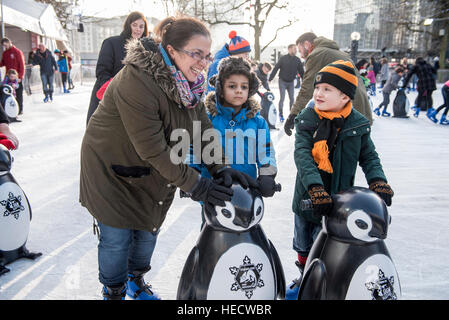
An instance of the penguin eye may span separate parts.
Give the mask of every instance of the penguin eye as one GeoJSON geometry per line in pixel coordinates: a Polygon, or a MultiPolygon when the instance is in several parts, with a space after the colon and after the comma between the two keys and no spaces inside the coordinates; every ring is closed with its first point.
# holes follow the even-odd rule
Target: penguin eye
{"type": "Polygon", "coordinates": [[[222,213],[224,217],[229,218],[231,218],[232,214],[228,209],[225,208],[221,210],[222,213]]]}
{"type": "Polygon", "coordinates": [[[360,219],[356,219],[358,220],[355,220],[355,224],[361,229],[366,230],[368,228],[368,224],[364,221],[360,219]]]}

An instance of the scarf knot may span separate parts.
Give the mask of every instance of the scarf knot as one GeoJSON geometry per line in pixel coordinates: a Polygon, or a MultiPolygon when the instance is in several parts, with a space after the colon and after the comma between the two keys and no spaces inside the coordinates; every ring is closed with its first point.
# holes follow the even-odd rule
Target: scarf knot
{"type": "Polygon", "coordinates": [[[329,173],[333,173],[332,165],[329,159],[329,155],[333,148],[339,132],[343,126],[346,118],[348,117],[352,110],[352,103],[350,100],[340,112],[333,112],[319,111],[315,105],[315,112],[320,116],[320,122],[316,130],[313,135],[313,141],[314,143],[312,151],[312,155],[319,169],[329,173]]]}

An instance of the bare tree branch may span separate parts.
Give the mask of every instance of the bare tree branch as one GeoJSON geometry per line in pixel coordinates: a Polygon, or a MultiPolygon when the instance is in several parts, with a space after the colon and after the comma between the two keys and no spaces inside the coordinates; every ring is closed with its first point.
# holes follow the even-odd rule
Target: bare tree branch
{"type": "Polygon", "coordinates": [[[293,21],[289,20],[289,24],[283,26],[277,29],[275,35],[266,45],[261,48],[261,52],[262,52],[274,41],[275,41],[278,35],[279,31],[288,27],[292,25],[293,23],[293,21]]]}

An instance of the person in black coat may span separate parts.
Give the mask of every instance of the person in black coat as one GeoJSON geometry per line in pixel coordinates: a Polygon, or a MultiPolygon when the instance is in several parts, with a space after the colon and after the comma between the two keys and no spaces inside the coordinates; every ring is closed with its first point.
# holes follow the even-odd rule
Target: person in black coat
{"type": "Polygon", "coordinates": [[[428,63],[421,57],[418,57],[415,62],[415,64],[407,74],[402,87],[405,89],[412,76],[416,74],[418,78],[417,88],[418,92],[418,96],[416,102],[416,108],[414,116],[418,117],[419,113],[421,110],[430,112],[434,110],[433,107],[432,93],[436,88],[436,82],[435,80],[436,70],[428,63]]]}
{"type": "Polygon", "coordinates": [[[149,34],[147,21],[145,17],[142,13],[136,11],[129,14],[125,21],[123,30],[120,35],[111,37],[104,40],[101,47],[96,67],[96,78],[97,78],[92,91],[87,117],[87,123],[97,108],[100,100],[97,97],[97,92],[101,87],[118,73],[123,67],[122,61],[125,57],[125,45],[128,40],[132,38],[138,38],[147,37],[149,34]]]}
{"type": "Polygon", "coordinates": [[[292,106],[295,98],[294,95],[294,87],[295,89],[294,81],[299,73],[301,79],[304,74],[304,68],[302,63],[300,59],[296,55],[297,49],[295,44],[290,44],[288,47],[288,54],[282,56],[276,64],[272,72],[271,73],[268,81],[272,81],[279,69],[279,86],[280,94],[279,107],[279,111],[280,121],[283,122],[284,121],[283,112],[283,104],[285,97],[285,91],[287,90],[289,96],[290,104],[290,110],[292,106]]]}

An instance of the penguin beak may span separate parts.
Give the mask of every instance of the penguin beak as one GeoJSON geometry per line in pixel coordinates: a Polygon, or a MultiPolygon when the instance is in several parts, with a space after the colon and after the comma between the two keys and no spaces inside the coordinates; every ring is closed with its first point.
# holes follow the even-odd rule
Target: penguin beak
{"type": "Polygon", "coordinates": [[[373,238],[381,239],[382,240],[386,239],[387,235],[386,232],[380,232],[372,231],[368,233],[369,236],[373,238]]]}
{"type": "Polygon", "coordinates": [[[239,216],[241,217],[236,216],[233,222],[236,225],[246,229],[248,228],[253,220],[253,216],[251,215],[252,216],[247,215],[249,216],[239,216]]]}

